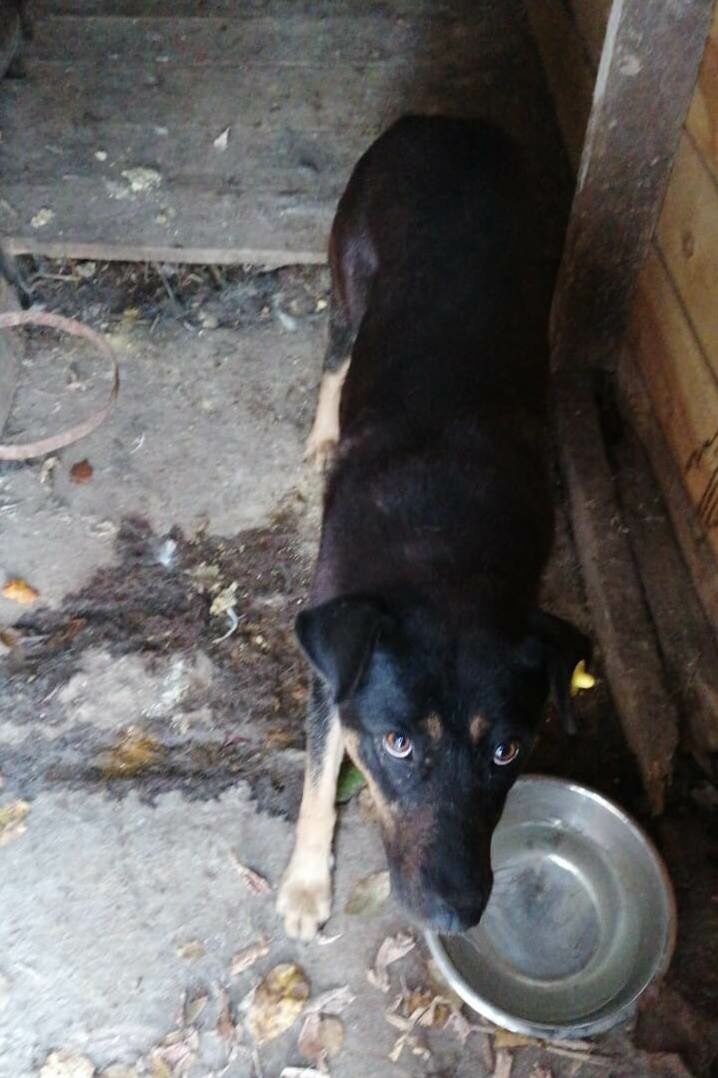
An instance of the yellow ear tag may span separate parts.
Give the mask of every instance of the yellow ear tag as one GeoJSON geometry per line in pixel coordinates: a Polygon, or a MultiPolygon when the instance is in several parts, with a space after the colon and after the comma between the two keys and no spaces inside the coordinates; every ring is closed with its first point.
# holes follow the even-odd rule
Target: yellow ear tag
{"type": "Polygon", "coordinates": [[[596,678],[586,670],[585,661],[581,659],[574,669],[571,680],[570,691],[572,697],[583,691],[591,689],[596,685],[596,678]]]}

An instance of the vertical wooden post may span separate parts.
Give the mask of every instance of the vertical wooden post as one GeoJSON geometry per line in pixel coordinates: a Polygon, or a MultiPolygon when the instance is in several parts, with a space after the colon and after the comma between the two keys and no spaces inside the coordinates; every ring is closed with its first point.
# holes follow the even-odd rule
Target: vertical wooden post
{"type": "Polygon", "coordinates": [[[714,0],[613,0],[604,41],[552,311],[552,339],[554,358],[557,365],[590,366],[615,346],[624,328],[637,277],[654,232],[709,29],[714,0]]]}
{"type": "Polygon", "coordinates": [[[678,738],[678,717],[661,658],[659,644],[627,537],[604,440],[594,389],[595,371],[610,364],[624,331],[636,282],[656,224],[710,24],[713,0],[613,0],[604,44],[552,310],[552,354],[556,380],[556,414],[561,458],[570,500],[572,522],[588,598],[609,681],[628,742],[637,759],[653,811],[660,812],[678,738]]]}

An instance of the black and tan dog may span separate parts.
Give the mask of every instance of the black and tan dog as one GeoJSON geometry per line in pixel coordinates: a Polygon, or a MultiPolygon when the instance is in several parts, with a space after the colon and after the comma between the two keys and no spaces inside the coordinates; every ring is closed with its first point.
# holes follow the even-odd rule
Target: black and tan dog
{"type": "Polygon", "coordinates": [[[326,488],[322,538],[309,607],[297,618],[297,635],[314,671],[307,727],[308,765],[294,851],[277,902],[289,935],[309,940],[329,915],[336,778],[345,749],[365,774],[379,812],[394,892],[415,919],[444,931],[460,931],[478,922],[491,890],[490,839],[507,794],[530,750],[550,689],[565,722],[570,723],[569,681],[576,662],[589,657],[589,642],[574,627],[536,608],[538,585],[551,546],[553,517],[544,448],[547,381],[546,315],[533,286],[535,221],[515,150],[501,133],[481,122],[409,116],[393,126],[361,157],[338,207],[330,242],[332,293],[329,344],[309,453],[334,456],[326,488]]]}

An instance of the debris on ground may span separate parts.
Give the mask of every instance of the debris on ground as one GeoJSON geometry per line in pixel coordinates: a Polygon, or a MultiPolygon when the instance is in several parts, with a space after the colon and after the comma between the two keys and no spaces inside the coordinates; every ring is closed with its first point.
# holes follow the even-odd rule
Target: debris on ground
{"type": "Polygon", "coordinates": [[[70,1051],[59,1050],[51,1053],[42,1066],[39,1073],[39,1078],[92,1078],[95,1073],[95,1067],[87,1057],[70,1051]]]}
{"type": "Polygon", "coordinates": [[[25,801],[18,799],[0,806],[0,848],[25,833],[26,827],[25,821],[30,809],[29,804],[25,801]]]}
{"type": "Polygon", "coordinates": [[[385,938],[380,946],[376,956],[373,968],[367,971],[367,978],[372,985],[385,993],[389,991],[390,983],[387,970],[389,965],[406,956],[415,946],[415,939],[410,933],[400,932],[395,935],[385,938]]]}
{"type": "Polygon", "coordinates": [[[352,915],[369,916],[377,912],[388,898],[390,893],[390,880],[388,871],[384,870],[372,873],[359,881],[352,890],[345,906],[345,913],[352,915]]]}
{"type": "Polygon", "coordinates": [[[215,1028],[217,1035],[222,1039],[226,1041],[234,1039],[236,1035],[236,1028],[232,1018],[229,1003],[229,999],[226,991],[221,990],[219,998],[220,1002],[220,1009],[215,1028]]]}
{"type": "Polygon", "coordinates": [[[292,1025],[303,1009],[309,996],[309,984],[302,969],[295,963],[282,963],[270,970],[255,990],[247,1018],[248,1029],[256,1044],[260,1045],[277,1037],[292,1025]]]}
{"type": "Polygon", "coordinates": [[[259,939],[243,948],[234,955],[231,962],[230,973],[232,977],[238,976],[252,966],[255,962],[269,954],[269,945],[267,941],[264,937],[260,937],[259,939]]]}
{"type": "Polygon", "coordinates": [[[193,939],[178,945],[176,949],[178,957],[182,958],[189,961],[196,961],[203,957],[206,953],[204,945],[197,939],[193,939]]]}
{"type": "Polygon", "coordinates": [[[147,1061],[151,1078],[172,1078],[183,1075],[196,1058],[199,1046],[199,1036],[196,1030],[192,1029],[186,1030],[176,1030],[166,1036],[160,1044],[156,1046],[148,1053],[147,1061]]]}
{"type": "Polygon", "coordinates": [[[101,754],[97,761],[97,765],[106,778],[130,777],[156,763],[161,759],[163,751],[159,741],[138,727],[132,726],[127,728],[119,740],[113,747],[101,754]]]}
{"type": "Polygon", "coordinates": [[[5,599],[20,604],[30,604],[39,598],[39,591],[22,578],[9,578],[4,584],[0,592],[5,599]]]}
{"type": "Polygon", "coordinates": [[[328,1073],[328,1061],[340,1053],[344,1039],[344,1027],[340,1019],[335,1016],[326,1015],[314,1011],[306,1016],[299,1034],[297,1045],[300,1053],[306,1059],[318,1070],[322,1073],[328,1073]]]}
{"type": "Polygon", "coordinates": [[[492,1078],[510,1078],[513,1066],[513,1056],[505,1049],[499,1049],[496,1053],[495,1065],[492,1078]]]}
{"type": "Polygon", "coordinates": [[[273,889],[268,880],[257,872],[241,862],[234,851],[230,851],[230,859],[246,889],[253,894],[258,896],[269,895],[273,893],[273,889]]]}
{"type": "Polygon", "coordinates": [[[341,1013],[356,1000],[356,996],[347,985],[329,989],[309,1001],[306,1006],[306,1013],[321,1012],[325,1014],[336,1015],[341,1013]]]}
{"type": "Polygon", "coordinates": [[[74,463],[70,469],[70,478],[73,483],[78,484],[83,484],[88,482],[92,477],[94,469],[87,458],[74,463]]]}

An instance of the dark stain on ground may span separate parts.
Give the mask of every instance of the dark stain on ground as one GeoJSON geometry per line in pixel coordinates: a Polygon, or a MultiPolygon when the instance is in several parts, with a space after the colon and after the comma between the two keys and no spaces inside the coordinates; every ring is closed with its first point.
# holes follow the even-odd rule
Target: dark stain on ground
{"type": "Polygon", "coordinates": [[[308,585],[308,564],[298,536],[295,510],[285,506],[266,527],[247,530],[228,540],[200,534],[187,539],[178,529],[163,537],[155,536],[142,518],[125,519],[116,540],[117,564],[98,571],[86,587],[66,598],[59,612],[43,610],[22,619],[15,628],[19,638],[5,661],[7,686],[0,712],[8,708],[15,722],[45,709],[49,728],[65,719],[61,706],[53,709],[54,697],[78,669],[87,649],[102,649],[114,656],[142,655],[151,673],[167,656],[207,654],[213,665],[213,676],[183,697],[175,710],[186,713],[205,706],[211,714],[211,729],[200,737],[178,736],[166,719],[138,718],[138,725],[153,748],[137,766],[110,768],[106,762],[113,747],[95,727],[78,726],[54,740],[21,744],[3,752],[2,771],[28,794],[44,783],[83,784],[121,794],[129,782],[146,797],[177,787],[192,797],[213,797],[242,778],[248,779],[263,809],[292,814],[298,797],[301,760],[296,752],[303,744],[302,721],[307,689],[305,668],[293,638],[293,619],[308,585]],[[236,631],[220,640],[229,627],[228,615],[211,615],[212,601],[228,586],[235,586],[236,631]]]}

